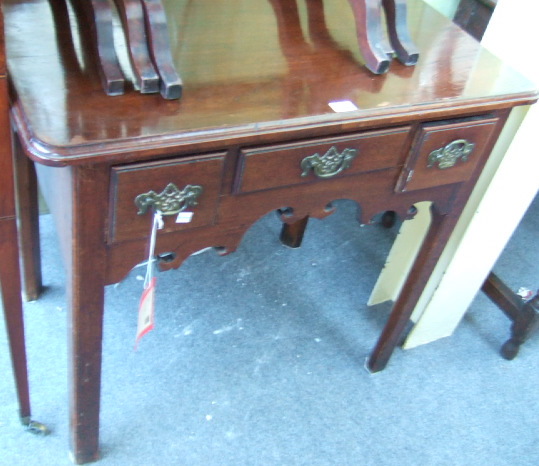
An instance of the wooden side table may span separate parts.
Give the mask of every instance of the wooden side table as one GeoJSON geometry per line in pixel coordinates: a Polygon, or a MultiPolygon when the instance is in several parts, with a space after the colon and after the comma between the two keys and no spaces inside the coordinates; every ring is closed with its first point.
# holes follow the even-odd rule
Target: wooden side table
{"type": "MultiPolygon", "coordinates": [[[[130,92],[116,98],[105,97],[91,57],[76,48],[77,25],[66,22],[60,2],[5,0],[9,67],[13,90],[12,119],[20,142],[15,155],[25,174],[31,173],[29,160],[34,161],[40,184],[58,228],[67,272],[70,363],[71,449],[76,463],[98,459],[101,358],[104,285],[119,282],[146,254],[153,209],[163,212],[165,228],[158,233],[156,252],[173,259],[162,267],[178,267],[191,254],[210,245],[222,253],[233,252],[250,226],[269,211],[278,210],[285,225],[283,240],[298,245],[308,217],[324,218],[334,211],[331,201],[347,197],[361,205],[361,221],[366,224],[379,212],[392,211],[405,218],[413,216],[416,202],[431,201],[432,224],[403,289],[367,362],[371,372],[383,370],[406,328],[410,316],[513,106],[534,103],[538,96],[533,85],[506,67],[457,27],[418,0],[409,2],[410,24],[427,25],[428,29],[416,30],[413,38],[421,53],[421,61],[412,69],[394,62],[386,75],[376,76],[365,70],[357,49],[353,18],[347,4],[305,3],[302,8],[314,8],[306,31],[296,15],[283,14],[279,22],[268,0],[252,0],[244,11],[233,11],[225,3],[217,10],[200,1],[186,6],[179,0],[167,19],[173,32],[182,24],[183,41],[172,52],[184,75],[184,95],[180,101],[165,101],[161,97],[130,92]],[[191,210],[193,217],[188,223],[176,223],[177,210],[191,210]],[[230,35],[231,23],[242,24],[230,35]]],[[[36,209],[29,209],[20,215],[21,231],[30,233],[22,251],[37,247],[36,209]]],[[[21,204],[36,205],[35,192],[19,182],[17,195],[21,204]]],[[[26,275],[35,279],[38,267],[31,254],[24,254],[26,275]]],[[[281,9],[289,8],[290,2],[282,0],[281,9]]]]}

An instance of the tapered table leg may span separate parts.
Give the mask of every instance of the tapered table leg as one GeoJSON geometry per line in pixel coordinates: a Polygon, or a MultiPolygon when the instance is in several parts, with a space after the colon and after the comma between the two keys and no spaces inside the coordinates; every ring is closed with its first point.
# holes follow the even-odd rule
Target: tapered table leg
{"type": "Polygon", "coordinates": [[[0,286],[7,332],[17,396],[21,423],[34,433],[47,434],[48,430],[46,426],[31,419],[31,411],[25,341],[23,310],[20,292],[21,288],[17,242],[17,228],[15,219],[1,219],[0,224],[0,286]]]}
{"type": "Polygon", "coordinates": [[[442,215],[433,205],[431,209],[432,219],[430,227],[426,237],[398,298],[394,305],[389,318],[367,362],[368,369],[372,372],[377,372],[384,369],[394,349],[402,340],[403,334],[409,323],[410,317],[418,300],[422,293],[428,280],[432,273],[452,231],[458,219],[457,215],[442,215]]]}
{"type": "Polygon", "coordinates": [[[29,389],[27,373],[27,368],[22,304],[20,292],[21,288],[17,252],[17,233],[15,219],[0,220],[0,284],[10,350],[16,385],[21,420],[30,419],[30,410],[29,389]]]}
{"type": "Polygon", "coordinates": [[[72,188],[73,202],[72,206],[70,259],[68,257],[67,272],[68,279],[67,288],[69,312],[69,334],[70,424],[70,440],[73,459],[77,464],[81,464],[94,461],[99,458],[99,421],[102,349],[102,335],[106,255],[102,235],[95,233],[103,230],[106,211],[106,202],[98,201],[97,192],[107,189],[108,173],[106,169],[77,167],[73,169],[72,182],[77,184],[72,188]]]}
{"type": "Polygon", "coordinates": [[[23,289],[26,301],[37,300],[42,290],[41,256],[40,245],[38,187],[35,169],[33,162],[27,158],[23,152],[17,137],[13,137],[15,173],[18,207],[20,250],[23,273],[23,289]]]}

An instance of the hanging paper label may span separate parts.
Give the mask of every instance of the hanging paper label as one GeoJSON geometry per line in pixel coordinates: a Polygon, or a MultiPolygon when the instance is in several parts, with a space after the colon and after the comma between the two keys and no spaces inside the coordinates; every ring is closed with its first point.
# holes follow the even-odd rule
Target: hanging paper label
{"type": "Polygon", "coordinates": [[[141,338],[154,328],[155,293],[156,285],[156,277],[152,277],[148,286],[144,290],[140,301],[138,313],[138,320],[136,340],[135,348],[136,348],[141,338]]]}
{"type": "Polygon", "coordinates": [[[179,213],[176,220],[176,223],[190,223],[192,219],[194,214],[193,212],[183,211],[179,213]]]}
{"type": "Polygon", "coordinates": [[[144,282],[144,290],[139,305],[137,331],[135,349],[136,349],[141,338],[154,328],[154,319],[156,279],[153,274],[154,268],[154,256],[156,240],[157,230],[163,228],[164,224],[161,212],[158,211],[154,213],[150,238],[148,260],[146,274],[144,282]]]}

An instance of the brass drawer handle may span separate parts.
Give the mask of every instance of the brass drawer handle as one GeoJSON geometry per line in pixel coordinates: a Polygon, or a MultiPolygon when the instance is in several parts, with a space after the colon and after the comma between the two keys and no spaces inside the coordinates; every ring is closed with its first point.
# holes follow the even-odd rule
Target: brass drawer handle
{"type": "Polygon", "coordinates": [[[475,146],[476,145],[464,139],[460,139],[452,142],[445,146],[430,153],[427,166],[429,168],[434,167],[437,163],[439,169],[445,169],[453,167],[459,159],[466,161],[469,157],[475,146]]]}
{"type": "Polygon", "coordinates": [[[169,183],[163,191],[159,195],[152,190],[146,193],[140,194],[136,197],[134,202],[138,208],[137,215],[144,215],[150,206],[152,206],[163,215],[174,215],[185,210],[190,207],[198,204],[198,199],[203,191],[203,187],[196,185],[187,185],[182,191],[174,183],[169,183]]]}
{"type": "Polygon", "coordinates": [[[322,157],[318,153],[304,158],[301,163],[301,167],[302,171],[301,176],[304,177],[308,175],[311,169],[315,172],[313,173],[320,178],[330,178],[340,173],[344,170],[350,167],[352,160],[357,156],[358,152],[356,149],[347,148],[341,153],[339,153],[336,147],[332,146],[322,157]]]}

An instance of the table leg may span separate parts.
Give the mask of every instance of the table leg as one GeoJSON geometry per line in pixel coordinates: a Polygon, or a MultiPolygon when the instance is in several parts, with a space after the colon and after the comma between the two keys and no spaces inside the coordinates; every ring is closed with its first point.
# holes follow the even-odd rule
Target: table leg
{"type": "Polygon", "coordinates": [[[445,215],[439,212],[435,206],[431,206],[432,221],[426,237],[398,298],[395,303],[391,314],[367,363],[368,369],[372,372],[377,372],[384,369],[395,347],[399,344],[408,325],[410,317],[441,254],[458,219],[458,215],[445,215]]]}
{"type": "Polygon", "coordinates": [[[42,290],[41,256],[40,245],[38,193],[38,186],[34,163],[24,154],[18,138],[13,136],[15,164],[15,173],[18,207],[20,251],[22,261],[24,294],[27,301],[37,300],[42,290]]]}
{"type": "Polygon", "coordinates": [[[310,217],[306,216],[300,220],[299,220],[292,224],[284,223],[283,224],[281,232],[280,237],[281,242],[285,245],[292,248],[296,248],[300,247],[303,239],[304,233],[308,223],[309,218],[310,217]]]}
{"type": "Polygon", "coordinates": [[[23,312],[20,290],[20,278],[17,251],[17,234],[15,218],[14,219],[0,220],[0,285],[8,338],[19,405],[19,412],[21,420],[25,425],[30,418],[30,406],[24,331],[23,312]]]}
{"type": "Polygon", "coordinates": [[[95,194],[107,192],[107,172],[90,168],[78,167],[73,169],[73,190],[71,245],[67,274],[68,278],[67,289],[69,312],[69,336],[70,422],[70,435],[71,451],[74,462],[82,464],[99,459],[99,425],[102,343],[102,333],[106,253],[102,235],[106,210],[106,196],[95,194]]]}
{"type": "Polygon", "coordinates": [[[44,424],[31,420],[31,414],[24,327],[23,310],[20,291],[21,287],[17,241],[17,234],[16,219],[0,219],[0,286],[9,345],[19,408],[19,414],[21,422],[30,432],[38,434],[48,434],[48,429],[44,424]]]}

